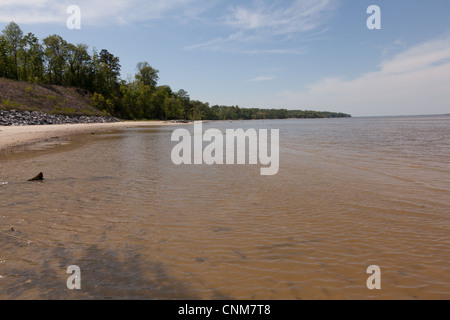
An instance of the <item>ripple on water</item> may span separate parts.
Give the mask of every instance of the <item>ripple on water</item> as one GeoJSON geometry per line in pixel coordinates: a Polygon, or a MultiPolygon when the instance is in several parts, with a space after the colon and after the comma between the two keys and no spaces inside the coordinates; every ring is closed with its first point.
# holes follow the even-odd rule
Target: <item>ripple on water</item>
{"type": "MultiPolygon", "coordinates": [[[[0,182],[0,191],[3,208],[0,226],[0,299],[60,297],[66,280],[62,266],[80,265],[84,288],[79,298],[123,297],[201,299],[293,299],[386,298],[406,299],[417,297],[421,299],[449,298],[449,225],[448,216],[448,169],[441,169],[447,163],[437,143],[419,147],[404,138],[398,151],[392,146],[390,130],[396,132],[397,126],[389,126],[389,118],[381,124],[384,128],[369,130],[364,119],[347,122],[280,122],[279,126],[284,135],[280,157],[283,163],[276,177],[260,177],[258,168],[243,166],[173,166],[171,160],[170,130],[159,133],[132,130],[108,140],[96,139],[77,148],[56,152],[51,151],[18,159],[0,159],[0,177],[12,183],[0,182]],[[366,288],[367,266],[374,264],[381,267],[383,290],[375,295],[366,288]],[[18,183],[26,168],[37,168],[47,174],[48,180],[41,184],[18,183]],[[14,226],[19,231],[13,234],[5,230],[14,226]],[[413,150],[418,157],[406,152],[413,150]]],[[[450,126],[433,126],[433,136],[447,136],[450,126]]],[[[409,130],[414,133],[418,124],[412,123],[409,130]]],[[[438,142],[448,151],[448,141],[438,142]]]]}

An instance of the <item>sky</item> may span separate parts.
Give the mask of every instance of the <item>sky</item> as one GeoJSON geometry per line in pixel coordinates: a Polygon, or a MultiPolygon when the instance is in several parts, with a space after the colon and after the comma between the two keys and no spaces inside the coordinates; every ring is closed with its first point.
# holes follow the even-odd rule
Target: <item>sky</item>
{"type": "Polygon", "coordinates": [[[192,99],[219,105],[238,105],[244,108],[278,108],[343,112],[358,116],[450,114],[450,1],[446,0],[369,0],[244,0],[58,0],[0,0],[0,30],[11,21],[17,22],[25,33],[32,32],[41,39],[53,34],[61,35],[67,42],[87,44],[91,50],[107,50],[120,58],[123,79],[133,79],[137,62],[146,61],[160,73],[159,85],[168,85],[175,91],[185,89],[192,99]],[[80,7],[81,29],[69,29],[66,22],[73,12],[66,12],[71,4],[80,7]],[[373,22],[373,12],[367,13],[371,4],[380,7],[380,29],[368,29],[367,21],[373,22]]]}

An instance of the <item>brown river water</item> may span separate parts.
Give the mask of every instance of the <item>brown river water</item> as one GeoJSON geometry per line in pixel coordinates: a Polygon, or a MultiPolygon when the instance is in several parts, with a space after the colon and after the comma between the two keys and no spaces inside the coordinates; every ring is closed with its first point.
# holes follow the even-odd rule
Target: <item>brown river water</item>
{"type": "Polygon", "coordinates": [[[138,128],[65,138],[0,155],[0,299],[385,299],[450,299],[450,116],[358,118],[351,119],[225,122],[203,124],[204,129],[280,129],[280,170],[276,176],[260,176],[260,165],[174,165],[171,160],[173,127],[138,128]],[[65,284],[68,278],[67,267],[77,265],[81,271],[81,290],[69,290],[65,284]],[[381,290],[369,290],[367,268],[376,264],[381,270],[381,290]],[[42,171],[45,182],[25,182],[42,171]]]}

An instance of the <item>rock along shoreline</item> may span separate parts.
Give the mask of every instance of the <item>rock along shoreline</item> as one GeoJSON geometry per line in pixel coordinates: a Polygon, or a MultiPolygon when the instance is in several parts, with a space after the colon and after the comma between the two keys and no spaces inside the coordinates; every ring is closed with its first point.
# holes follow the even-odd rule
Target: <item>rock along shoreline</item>
{"type": "Polygon", "coordinates": [[[33,112],[27,111],[8,110],[10,111],[0,110],[0,126],[24,126],[47,125],[76,124],[113,123],[122,121],[120,119],[113,117],[87,116],[70,116],[50,114],[34,111],[33,112]]]}

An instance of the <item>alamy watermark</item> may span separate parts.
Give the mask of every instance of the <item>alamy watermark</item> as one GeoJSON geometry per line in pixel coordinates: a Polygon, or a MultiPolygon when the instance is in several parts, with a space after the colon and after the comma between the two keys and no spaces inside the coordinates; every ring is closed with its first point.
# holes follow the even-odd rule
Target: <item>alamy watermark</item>
{"type": "Polygon", "coordinates": [[[81,28],[81,10],[79,6],[75,5],[71,5],[66,9],[66,13],[70,15],[69,16],[66,21],[66,25],[69,30],[80,30],[81,28]]]}
{"type": "Polygon", "coordinates": [[[68,267],[66,273],[71,274],[68,278],[66,282],[66,285],[69,290],[81,290],[81,268],[75,265],[73,265],[68,267]]]}
{"type": "Polygon", "coordinates": [[[371,14],[367,21],[367,28],[370,30],[380,30],[381,28],[381,9],[379,6],[375,5],[370,5],[367,10],[367,14],[371,14]]]}
{"type": "Polygon", "coordinates": [[[176,129],[173,133],[171,138],[172,142],[179,142],[173,149],[171,155],[172,162],[176,165],[200,165],[204,164],[209,165],[236,165],[234,164],[242,165],[247,164],[247,155],[249,165],[258,165],[258,159],[260,164],[267,167],[260,168],[261,175],[266,176],[276,175],[279,170],[279,129],[274,129],[270,130],[270,156],[268,147],[269,143],[268,129],[249,129],[245,131],[242,129],[227,129],[225,136],[219,129],[209,129],[204,132],[202,122],[194,122],[194,136],[186,129],[176,129]],[[210,142],[204,149],[204,142],[210,142]]]}
{"type": "Polygon", "coordinates": [[[371,265],[373,266],[369,266],[367,270],[367,274],[371,274],[371,275],[368,279],[366,284],[368,289],[371,290],[381,290],[381,271],[380,267],[376,265],[371,265]]]}

